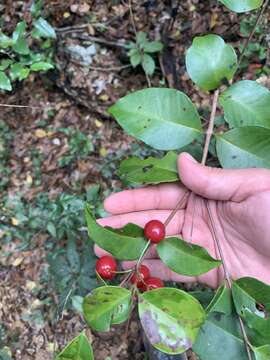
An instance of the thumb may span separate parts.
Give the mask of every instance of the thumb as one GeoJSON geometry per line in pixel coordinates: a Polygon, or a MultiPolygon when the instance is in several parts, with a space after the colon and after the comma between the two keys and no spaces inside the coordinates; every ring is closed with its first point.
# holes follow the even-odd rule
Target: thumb
{"type": "Polygon", "coordinates": [[[178,159],[178,165],[181,181],[188,189],[201,196],[208,199],[228,201],[229,200],[239,202],[244,200],[255,193],[261,191],[270,190],[270,170],[253,168],[249,169],[227,169],[215,168],[204,166],[198,163],[192,156],[187,153],[181,153],[178,159]]]}

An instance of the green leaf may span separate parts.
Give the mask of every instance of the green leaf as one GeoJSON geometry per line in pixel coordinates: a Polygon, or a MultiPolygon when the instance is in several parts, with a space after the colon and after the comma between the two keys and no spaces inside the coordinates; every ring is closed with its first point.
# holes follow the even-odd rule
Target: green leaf
{"type": "Polygon", "coordinates": [[[211,312],[207,317],[206,321],[201,328],[196,341],[193,347],[193,351],[199,356],[200,360],[247,360],[246,348],[242,339],[242,334],[236,314],[232,314],[229,316],[221,313],[211,312]]]}
{"type": "Polygon", "coordinates": [[[43,4],[43,0],[35,0],[33,4],[32,4],[30,8],[30,12],[33,17],[36,17],[40,15],[42,8],[43,4]]]}
{"type": "Polygon", "coordinates": [[[179,354],[184,352],[191,347],[196,338],[200,327],[203,323],[205,319],[205,311],[197,300],[187,293],[181,290],[173,288],[161,288],[144,293],[139,298],[139,314],[140,320],[146,335],[151,344],[157,349],[168,354],[179,354]]]}
{"type": "Polygon", "coordinates": [[[253,126],[260,126],[270,128],[270,91],[266,88],[255,81],[243,80],[233,85],[220,96],[219,101],[221,105],[224,109],[226,121],[230,124],[230,127],[253,126]]]}
{"type": "Polygon", "coordinates": [[[253,347],[253,349],[255,356],[256,360],[269,360],[270,358],[270,345],[263,345],[265,346],[257,347],[258,348],[253,347]]]}
{"type": "Polygon", "coordinates": [[[22,80],[28,77],[28,76],[30,72],[29,68],[27,68],[23,66],[19,63],[14,63],[10,68],[10,76],[12,80],[16,80],[17,79],[21,81],[22,80]]]}
{"type": "Polygon", "coordinates": [[[170,182],[179,181],[178,171],[177,166],[177,159],[178,155],[174,152],[168,152],[163,158],[159,159],[151,157],[143,160],[137,157],[133,157],[125,160],[121,162],[119,170],[119,175],[124,179],[130,182],[138,184],[157,184],[165,182],[170,182]]]}
{"type": "Polygon", "coordinates": [[[83,309],[84,317],[89,327],[97,331],[109,331],[111,326],[111,325],[118,324],[122,323],[127,320],[131,310],[131,300],[132,296],[131,291],[124,288],[113,286],[105,286],[93,290],[91,293],[84,298],[83,309]]]}
{"type": "Polygon", "coordinates": [[[142,66],[144,70],[147,75],[153,75],[153,74],[155,70],[155,62],[151,55],[145,54],[143,54],[142,59],[142,66]]]}
{"type": "Polygon", "coordinates": [[[196,298],[201,304],[205,309],[207,308],[213,299],[215,295],[215,293],[213,289],[205,288],[204,287],[200,290],[195,290],[189,291],[189,294],[196,298]]]}
{"type": "Polygon", "coordinates": [[[0,360],[13,360],[9,354],[11,353],[11,352],[10,348],[6,347],[5,347],[1,349],[0,350],[0,360]]]}
{"type": "Polygon", "coordinates": [[[270,343],[270,321],[269,317],[270,305],[270,286],[269,286],[258,280],[253,278],[246,277],[237,280],[233,282],[232,293],[234,302],[237,312],[245,322],[248,327],[253,330],[254,336],[253,343],[259,343],[259,345],[266,345],[270,343]]]}
{"type": "Polygon", "coordinates": [[[53,222],[49,222],[47,225],[47,228],[46,228],[49,233],[52,237],[57,238],[57,231],[55,226],[53,222]]]}
{"type": "Polygon", "coordinates": [[[263,0],[218,0],[222,3],[228,8],[233,11],[239,13],[245,12],[257,9],[263,4],[263,0]]]}
{"type": "Polygon", "coordinates": [[[226,315],[230,315],[232,312],[232,302],[231,291],[227,288],[225,284],[222,284],[218,289],[214,297],[211,301],[206,310],[207,313],[213,312],[217,312],[222,313],[226,315]]]}
{"type": "Polygon", "coordinates": [[[26,22],[24,21],[22,21],[18,23],[12,35],[13,42],[15,43],[21,38],[24,36],[26,28],[26,22]]]}
{"type": "Polygon", "coordinates": [[[92,348],[91,344],[88,339],[84,332],[82,332],[82,333],[73,339],[55,359],[56,360],[70,360],[94,360],[94,357],[92,348]]]}
{"type": "Polygon", "coordinates": [[[142,49],[147,42],[148,42],[147,38],[147,34],[145,32],[139,31],[138,33],[137,31],[136,37],[136,41],[138,45],[139,45],[142,49]]]}
{"type": "Polygon", "coordinates": [[[51,63],[40,61],[42,62],[39,62],[32,64],[30,68],[31,68],[32,71],[46,71],[54,68],[54,67],[51,63]]]}
{"type": "Polygon", "coordinates": [[[151,88],[134,92],[120,99],[116,104],[109,108],[109,112],[115,117],[117,121],[129,135],[133,136],[158,150],[171,150],[178,149],[190,143],[196,138],[200,136],[202,129],[199,115],[195,107],[189,98],[183,93],[177,90],[162,88],[151,88]]]}
{"type": "Polygon", "coordinates": [[[140,64],[141,62],[141,55],[137,49],[133,49],[135,50],[130,57],[130,60],[131,64],[134,68],[140,64]]]}
{"type": "Polygon", "coordinates": [[[56,39],[56,33],[54,29],[46,20],[41,17],[37,20],[33,22],[35,23],[33,23],[37,35],[38,33],[39,37],[47,38],[51,38],[56,39]]]}
{"type": "Polygon", "coordinates": [[[194,82],[197,85],[204,90],[213,90],[220,86],[224,79],[231,80],[237,68],[237,56],[232,46],[225,43],[221,36],[211,34],[209,35],[202,36],[194,38],[192,45],[188,50],[186,56],[186,63],[187,71],[190,77],[194,82]]]}
{"type": "Polygon", "coordinates": [[[26,26],[26,22],[24,21],[22,21],[18,23],[12,35],[13,44],[12,46],[14,51],[22,55],[28,55],[30,51],[29,47],[28,46],[27,41],[25,37],[26,26]]]}
{"type": "Polygon", "coordinates": [[[0,89],[10,91],[12,90],[12,88],[10,80],[7,76],[3,71],[0,71],[0,89]]]}
{"type": "Polygon", "coordinates": [[[4,33],[0,31],[0,48],[4,48],[5,49],[13,45],[13,39],[12,39],[6,35],[4,33]]]}
{"type": "Polygon", "coordinates": [[[122,260],[133,260],[138,259],[140,255],[146,244],[143,233],[143,229],[133,224],[129,224],[124,227],[120,229],[114,229],[106,227],[101,226],[96,222],[91,213],[91,208],[88,206],[86,206],[85,211],[86,220],[88,228],[88,232],[91,239],[97,244],[105,250],[112,254],[115,258],[122,260]]]}
{"type": "Polygon", "coordinates": [[[150,41],[152,42],[147,42],[144,46],[144,51],[150,53],[160,52],[163,48],[163,44],[159,41],[150,41]]]}
{"type": "MultiPolygon", "coordinates": [[[[254,305],[252,311],[256,311],[256,302],[263,304],[266,310],[270,312],[270,286],[254,278],[248,277],[243,277],[233,282],[233,294],[238,290],[244,293],[247,298],[251,300],[251,302],[248,302],[247,306],[254,305]]],[[[236,296],[235,301],[236,309],[240,310],[238,305],[242,305],[242,300],[239,304],[236,296]]]]}
{"type": "Polygon", "coordinates": [[[172,238],[167,238],[159,243],[156,248],[159,256],[163,263],[168,267],[175,272],[179,274],[190,276],[198,276],[209,271],[214,268],[218,267],[221,263],[221,261],[213,259],[208,253],[205,249],[195,244],[188,243],[181,239],[174,237],[170,237],[172,238]]]}
{"type": "Polygon", "coordinates": [[[30,49],[29,48],[26,39],[24,37],[20,37],[13,45],[13,50],[19,54],[24,55],[28,55],[30,53],[30,49]]]}
{"type": "Polygon", "coordinates": [[[217,141],[216,146],[218,158],[223,168],[246,168],[255,167],[270,168],[270,162],[269,154],[270,150],[270,129],[260,127],[250,126],[248,127],[242,127],[231,130],[221,135],[216,135],[217,141]]]}
{"type": "Polygon", "coordinates": [[[9,59],[5,59],[1,61],[0,67],[0,71],[3,71],[7,69],[13,62],[13,60],[9,59]]]}

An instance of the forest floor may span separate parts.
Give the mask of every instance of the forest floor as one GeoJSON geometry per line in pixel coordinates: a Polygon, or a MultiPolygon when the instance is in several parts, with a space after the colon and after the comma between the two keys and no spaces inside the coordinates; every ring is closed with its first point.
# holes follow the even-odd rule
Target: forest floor
{"type": "MultiPolygon", "coordinates": [[[[83,226],[82,204],[85,200],[92,201],[98,216],[103,216],[102,199],[110,192],[119,190],[124,186],[117,177],[117,168],[121,160],[131,153],[141,156],[152,155],[154,151],[124,134],[120,128],[107,112],[108,107],[129,92],[147,87],[147,80],[140,66],[135,69],[130,65],[124,43],[135,40],[135,35],[128,4],[123,1],[104,1],[44,0],[44,15],[57,31],[57,37],[54,47],[55,71],[32,75],[22,83],[18,83],[11,93],[1,95],[1,104],[30,106],[26,108],[1,107],[0,128],[0,171],[0,184],[0,359],[27,360],[48,360],[85,327],[75,302],[97,284],[93,278],[90,284],[63,294],[63,284],[57,283],[64,270],[48,259],[55,254],[62,256],[67,243],[67,232],[83,226]],[[82,59],[74,58],[72,51],[76,45],[87,47],[94,44],[94,52],[90,66],[83,64],[82,59]],[[57,222],[50,218],[45,227],[39,224],[44,215],[48,221],[53,205],[62,209],[57,222]],[[39,221],[38,225],[29,226],[31,221],[39,221]]],[[[237,48],[243,43],[244,31],[253,21],[251,16],[248,23],[244,16],[231,13],[215,0],[205,1],[194,0],[182,1],[172,0],[164,1],[153,0],[149,1],[133,1],[132,6],[136,30],[145,32],[151,40],[160,40],[164,45],[163,53],[154,56],[157,68],[151,79],[151,86],[167,86],[185,92],[195,102],[204,118],[209,116],[211,94],[199,91],[188,77],[185,67],[185,53],[195,36],[211,32],[218,34],[237,48]]],[[[146,359],[138,322],[135,315],[131,322],[129,335],[126,339],[124,330],[116,328],[108,335],[91,334],[96,360],[146,359]]],[[[1,28],[7,33],[12,32],[19,20],[28,18],[31,1],[17,1],[5,0],[0,4],[1,28]]],[[[270,59],[261,59],[258,48],[249,51],[253,63],[247,67],[244,60],[243,69],[248,79],[265,78],[261,68],[270,59]]],[[[263,48],[262,33],[257,32],[253,42],[263,48]]],[[[201,155],[201,145],[191,149],[198,159],[201,155]]],[[[88,242],[89,261],[96,261],[88,242]]],[[[78,229],[76,241],[81,242],[81,235],[78,229]]]]}

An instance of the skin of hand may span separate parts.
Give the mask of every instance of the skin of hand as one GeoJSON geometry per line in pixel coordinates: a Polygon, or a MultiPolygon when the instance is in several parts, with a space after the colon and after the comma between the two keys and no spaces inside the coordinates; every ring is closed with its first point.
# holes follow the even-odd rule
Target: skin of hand
{"type": "MultiPolygon", "coordinates": [[[[182,153],[178,160],[178,165],[181,183],[164,184],[131,190],[127,190],[111,195],[105,200],[104,207],[111,215],[98,221],[101,225],[119,228],[130,222],[143,227],[149,220],[156,219],[164,222],[170,213],[176,206],[180,198],[189,190],[190,194],[180,210],[176,214],[166,229],[166,236],[178,236],[189,242],[195,243],[206,248],[213,258],[220,258],[217,246],[212,235],[210,219],[207,211],[205,199],[208,199],[216,234],[220,242],[224,258],[231,278],[235,279],[246,276],[254,277],[270,285],[270,170],[264,169],[224,169],[202,166],[187,153],[182,153]],[[190,231],[193,223],[192,237],[190,231]]],[[[179,275],[169,270],[159,259],[154,246],[148,250],[143,263],[149,267],[152,275],[167,280],[186,282],[198,281],[207,284],[212,287],[217,287],[224,278],[224,272],[222,266],[196,278],[179,275]]],[[[105,251],[95,246],[95,251],[98,257],[104,255],[105,251]]],[[[134,267],[134,262],[123,262],[123,269],[134,267]]]]}

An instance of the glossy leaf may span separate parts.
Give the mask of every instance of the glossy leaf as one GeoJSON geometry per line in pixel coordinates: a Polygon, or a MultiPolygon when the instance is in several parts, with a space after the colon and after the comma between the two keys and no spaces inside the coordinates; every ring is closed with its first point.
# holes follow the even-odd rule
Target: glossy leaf
{"type": "Polygon", "coordinates": [[[82,333],[73,339],[55,359],[56,360],[94,360],[94,357],[92,348],[91,344],[88,339],[84,332],[82,332],[82,333]]]}
{"type": "Polygon", "coordinates": [[[201,288],[203,289],[189,291],[189,294],[196,298],[201,304],[204,308],[204,309],[208,309],[207,308],[213,299],[215,295],[215,291],[209,288],[201,288]]]}
{"type": "Polygon", "coordinates": [[[24,21],[20,21],[22,22],[17,23],[16,27],[12,35],[12,39],[15,44],[20,38],[22,38],[24,36],[26,29],[26,22],[24,21]]]}
{"type": "Polygon", "coordinates": [[[192,45],[188,50],[186,56],[186,63],[187,71],[190,77],[194,82],[197,85],[204,90],[210,90],[215,89],[220,86],[221,83],[224,79],[231,80],[237,68],[237,56],[232,46],[225,43],[223,39],[217,35],[211,34],[209,35],[202,36],[194,38],[192,45]]]}
{"type": "Polygon", "coordinates": [[[30,68],[31,68],[32,71],[46,71],[54,68],[54,67],[51,63],[40,61],[42,62],[39,62],[32,64],[30,68]]]}
{"type": "Polygon", "coordinates": [[[228,316],[221,313],[211,312],[207,317],[206,321],[201,328],[196,341],[193,347],[193,351],[199,356],[200,360],[247,360],[247,355],[245,345],[243,341],[242,335],[237,316],[234,313],[228,316]]]}
{"type": "Polygon", "coordinates": [[[270,305],[270,286],[267,285],[256,279],[252,278],[246,277],[233,282],[232,292],[235,306],[238,313],[243,319],[248,327],[254,332],[255,340],[257,342],[259,341],[262,345],[270,343],[270,321],[269,317],[270,305]]]}
{"type": "Polygon", "coordinates": [[[173,182],[179,180],[177,165],[177,153],[169,152],[161,159],[150,157],[144,160],[137,157],[133,157],[125,160],[121,162],[119,170],[119,175],[124,179],[130,182],[140,184],[157,184],[165,182],[173,182]]]}
{"type": "Polygon", "coordinates": [[[86,206],[85,213],[89,236],[93,241],[105,250],[112,254],[116,258],[122,260],[133,260],[138,259],[140,255],[146,244],[143,233],[143,229],[138,226],[133,224],[129,224],[120,229],[114,229],[107,227],[103,227],[98,224],[95,220],[91,213],[90,207],[86,206]]]}
{"type": "Polygon", "coordinates": [[[242,168],[259,167],[270,168],[270,160],[269,156],[270,150],[270,129],[252,126],[246,127],[236,128],[216,137],[217,139],[216,146],[218,158],[223,168],[242,168]]]}
{"type": "Polygon", "coordinates": [[[264,0],[218,0],[228,8],[233,11],[239,13],[245,12],[257,9],[258,8],[262,5],[263,1],[264,0]]]}
{"type": "Polygon", "coordinates": [[[140,64],[141,62],[141,55],[137,49],[131,49],[134,50],[130,56],[130,60],[131,64],[134,68],[140,64]]]}
{"type": "Polygon", "coordinates": [[[12,90],[12,88],[10,80],[7,76],[3,71],[0,71],[0,89],[10,91],[12,90]]]}
{"type": "MultiPolygon", "coordinates": [[[[244,322],[246,329],[248,328],[250,333],[249,338],[254,345],[257,346],[261,346],[266,345],[270,343],[270,319],[261,317],[262,312],[258,311],[258,315],[252,312],[248,309],[244,309],[243,311],[242,309],[241,317],[244,321],[244,322]]],[[[267,316],[269,316],[268,313],[267,316]]]]}
{"type": "Polygon", "coordinates": [[[146,53],[142,55],[142,66],[144,70],[144,72],[148,75],[153,75],[153,74],[155,70],[155,62],[151,55],[150,55],[146,53]]]}
{"type": "Polygon", "coordinates": [[[181,239],[174,237],[170,237],[172,238],[167,238],[159,243],[156,248],[159,256],[163,263],[168,267],[175,272],[179,274],[190,276],[197,276],[207,272],[214,268],[218,267],[221,263],[221,261],[213,259],[208,253],[205,249],[195,244],[188,243],[181,239]]]}
{"type": "Polygon", "coordinates": [[[13,39],[12,39],[6,35],[0,30],[0,48],[4,48],[5,49],[13,45],[13,39]]]}
{"type": "Polygon", "coordinates": [[[13,44],[13,50],[19,54],[24,55],[28,55],[30,52],[30,50],[27,43],[26,38],[22,37],[18,39],[16,43],[13,44]]]}
{"type": "Polygon", "coordinates": [[[156,349],[169,354],[177,354],[182,353],[191,347],[196,338],[198,332],[205,319],[205,312],[199,302],[189,294],[181,290],[173,288],[163,288],[150,291],[145,293],[139,297],[139,316],[145,333],[149,341],[156,349]]]}
{"type": "Polygon", "coordinates": [[[226,315],[230,315],[232,312],[232,302],[231,291],[227,288],[225,284],[222,284],[218,289],[214,297],[208,306],[206,310],[207,313],[213,312],[217,312],[222,313],[226,315]]]}
{"type": "Polygon", "coordinates": [[[19,63],[14,63],[10,68],[10,76],[12,80],[16,80],[17,79],[21,81],[22,80],[28,77],[28,76],[30,72],[29,68],[23,66],[19,63]]]}
{"type": "Polygon", "coordinates": [[[253,350],[255,355],[256,360],[269,360],[270,358],[270,345],[266,345],[259,347],[255,348],[254,346],[253,350]]]}
{"type": "Polygon", "coordinates": [[[50,38],[54,39],[56,38],[56,34],[54,28],[44,19],[40,17],[38,20],[34,21],[34,23],[33,24],[36,31],[36,36],[37,34],[41,37],[46,38],[50,38]]]}
{"type": "Polygon", "coordinates": [[[146,42],[148,43],[144,44],[144,51],[149,53],[160,52],[163,48],[163,44],[161,42],[157,41],[152,41],[150,42],[146,42]]]}
{"type": "Polygon", "coordinates": [[[30,51],[25,35],[26,27],[26,22],[24,21],[22,21],[18,23],[12,35],[13,44],[12,46],[14,51],[22,55],[28,55],[30,51]]]}
{"type": "MultiPolygon", "coordinates": [[[[237,289],[241,290],[241,292],[245,294],[245,296],[252,302],[248,302],[245,306],[247,305],[248,306],[252,304],[255,305],[256,301],[257,302],[261,304],[265,307],[266,310],[270,312],[270,286],[254,278],[248,277],[244,277],[237,280],[233,283],[233,295],[237,289]]],[[[238,297],[236,296],[234,301],[237,309],[240,310],[238,306],[239,305],[238,301],[238,297]]],[[[253,309],[255,312],[256,306],[255,307],[254,305],[253,309]]],[[[242,302],[239,303],[242,304],[242,302]]]]}
{"type": "Polygon", "coordinates": [[[138,33],[137,31],[136,37],[136,41],[138,45],[142,48],[144,47],[144,46],[148,41],[146,32],[140,31],[138,33]]]}
{"type": "Polygon", "coordinates": [[[177,90],[162,88],[151,88],[134,92],[122,98],[114,105],[108,111],[115,117],[117,121],[129,135],[131,135],[156,149],[163,150],[169,150],[178,149],[190,143],[201,134],[201,124],[199,115],[195,107],[189,98],[183,93],[177,90]]]}
{"type": "Polygon", "coordinates": [[[13,64],[13,60],[9,59],[3,59],[0,64],[0,71],[4,71],[5,70],[12,64],[13,64]]]}
{"type": "Polygon", "coordinates": [[[230,124],[230,127],[253,126],[260,126],[270,128],[270,91],[266,88],[255,81],[243,80],[233,85],[220,96],[219,101],[221,105],[224,109],[226,121],[230,124]]]}
{"type": "Polygon", "coordinates": [[[110,330],[111,325],[123,323],[125,321],[126,321],[130,313],[131,307],[131,298],[132,296],[131,291],[121,287],[111,286],[104,286],[99,288],[94,289],[91,293],[84,298],[83,305],[83,311],[84,317],[89,327],[94,330],[99,331],[105,332],[110,330]]]}
{"type": "Polygon", "coordinates": [[[43,0],[35,0],[32,4],[30,8],[30,12],[32,16],[32,17],[36,17],[39,16],[40,13],[42,9],[43,4],[43,0]]]}

